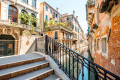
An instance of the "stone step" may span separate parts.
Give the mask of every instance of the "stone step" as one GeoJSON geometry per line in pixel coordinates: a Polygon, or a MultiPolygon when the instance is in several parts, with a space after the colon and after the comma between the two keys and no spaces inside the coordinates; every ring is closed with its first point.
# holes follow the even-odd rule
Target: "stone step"
{"type": "Polygon", "coordinates": [[[60,80],[60,79],[57,75],[53,74],[53,75],[47,77],[42,80],[60,80]]]}
{"type": "Polygon", "coordinates": [[[41,80],[53,74],[54,73],[53,69],[49,68],[51,67],[47,67],[45,68],[31,72],[20,76],[18,76],[7,80],[41,80]]]}
{"type": "Polygon", "coordinates": [[[3,69],[4,69],[8,68],[22,65],[35,62],[45,60],[45,58],[39,55],[35,54],[31,54],[33,53],[29,54],[21,55],[6,57],[0,57],[0,70],[3,69]]]}
{"type": "Polygon", "coordinates": [[[23,74],[24,74],[37,70],[44,68],[49,66],[49,63],[45,61],[40,61],[36,62],[27,64],[23,65],[22,65],[15,67],[4,69],[0,70],[0,80],[9,79],[14,77],[19,76],[23,74]]]}

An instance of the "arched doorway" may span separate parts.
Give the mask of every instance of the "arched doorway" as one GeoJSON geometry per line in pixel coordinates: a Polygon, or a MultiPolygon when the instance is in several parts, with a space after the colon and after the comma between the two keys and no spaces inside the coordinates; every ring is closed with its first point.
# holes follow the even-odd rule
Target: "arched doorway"
{"type": "Polygon", "coordinates": [[[3,56],[14,55],[14,40],[15,40],[13,36],[9,35],[0,35],[0,56],[3,56]]]}

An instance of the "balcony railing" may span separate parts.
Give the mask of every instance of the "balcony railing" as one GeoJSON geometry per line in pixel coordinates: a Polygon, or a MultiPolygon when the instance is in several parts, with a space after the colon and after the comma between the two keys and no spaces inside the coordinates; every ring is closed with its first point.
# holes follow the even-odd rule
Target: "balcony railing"
{"type": "MultiPolygon", "coordinates": [[[[25,29],[30,30],[32,30],[31,26],[23,24],[18,23],[5,20],[0,20],[0,24],[3,25],[5,25],[11,27],[16,27],[25,29]]],[[[34,27],[34,30],[40,32],[41,29],[37,27],[34,27]]]]}
{"type": "Polygon", "coordinates": [[[116,75],[107,70],[100,66],[96,64],[87,58],[76,52],[72,50],[66,46],[46,35],[45,38],[45,51],[46,51],[45,53],[53,58],[60,68],[61,69],[62,69],[71,80],[120,80],[120,77],[119,77],[116,75]],[[89,79],[86,79],[87,78],[89,79]]]}
{"type": "Polygon", "coordinates": [[[54,26],[45,28],[44,32],[45,31],[49,31],[58,29],[62,29],[68,32],[72,33],[71,30],[72,32],[72,28],[71,27],[67,28],[69,27],[64,27],[60,25],[56,26],[54,26]]]}

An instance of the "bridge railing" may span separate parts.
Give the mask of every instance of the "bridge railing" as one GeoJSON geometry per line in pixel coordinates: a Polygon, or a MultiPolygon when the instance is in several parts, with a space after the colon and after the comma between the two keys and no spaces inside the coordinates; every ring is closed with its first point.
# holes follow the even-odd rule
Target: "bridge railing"
{"type": "Polygon", "coordinates": [[[120,77],[119,77],[116,75],[107,70],[100,66],[96,64],[87,58],[83,56],[80,54],[79,54],[66,46],[52,38],[46,35],[45,38],[45,53],[53,58],[58,65],[59,65],[60,69],[62,69],[71,80],[120,80],[120,77]]]}

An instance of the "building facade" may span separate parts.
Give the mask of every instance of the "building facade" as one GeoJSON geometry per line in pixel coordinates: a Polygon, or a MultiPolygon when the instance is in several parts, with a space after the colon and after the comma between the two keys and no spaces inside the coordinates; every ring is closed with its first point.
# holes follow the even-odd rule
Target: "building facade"
{"type": "Polygon", "coordinates": [[[89,0],[87,3],[87,17],[88,23],[90,30],[89,28],[88,40],[89,44],[89,48],[93,58],[94,58],[94,62],[98,64],[104,68],[110,71],[119,76],[120,76],[120,33],[120,19],[120,1],[118,0],[89,0]]]}
{"type": "Polygon", "coordinates": [[[56,10],[50,6],[50,5],[45,2],[41,2],[43,3],[40,3],[40,9],[41,7],[40,12],[40,24],[42,28],[43,33],[44,32],[45,22],[46,21],[49,26],[50,20],[52,20],[53,18],[54,22],[58,22],[60,18],[61,15],[60,14],[58,11],[58,8],[56,8],[56,10]]]}
{"type": "Polygon", "coordinates": [[[72,45],[71,45],[73,50],[78,51],[76,52],[80,52],[79,48],[80,49],[83,45],[84,35],[84,33],[78,21],[78,16],[75,17],[75,11],[72,12],[74,13],[70,15],[66,14],[68,13],[61,15],[60,21],[66,23],[68,27],[69,26],[72,27],[72,45]]]}
{"type": "MultiPolygon", "coordinates": [[[[0,56],[5,56],[6,54],[9,55],[14,55],[14,54],[16,55],[20,53],[21,37],[24,35],[28,35],[32,29],[30,25],[28,24],[32,24],[30,22],[28,23],[27,24],[28,21],[25,22],[27,23],[22,23],[24,22],[18,17],[20,17],[19,13],[28,14],[35,17],[35,18],[39,18],[39,0],[31,0],[33,1],[29,0],[0,0],[0,56]]],[[[40,30],[38,26],[38,25],[37,23],[35,27],[34,25],[34,29],[35,29],[33,33],[31,34],[38,35],[39,35],[40,30]]]]}
{"type": "Polygon", "coordinates": [[[79,17],[75,17],[75,12],[74,10],[72,15],[65,14],[61,15],[58,11],[58,7],[56,10],[50,6],[50,5],[45,2],[44,2],[40,4],[40,9],[41,7],[40,14],[40,18],[41,16],[40,23],[43,27],[44,35],[48,35],[53,38],[62,43],[68,47],[78,52],[80,52],[79,48],[82,47],[83,43],[82,45],[84,37],[84,35],[83,37],[84,33],[83,30],[81,28],[79,23],[77,19],[79,17]],[[46,25],[45,21],[46,22],[47,20],[47,27],[46,25]],[[53,20],[52,22],[51,24],[51,20],[53,20]]]}

